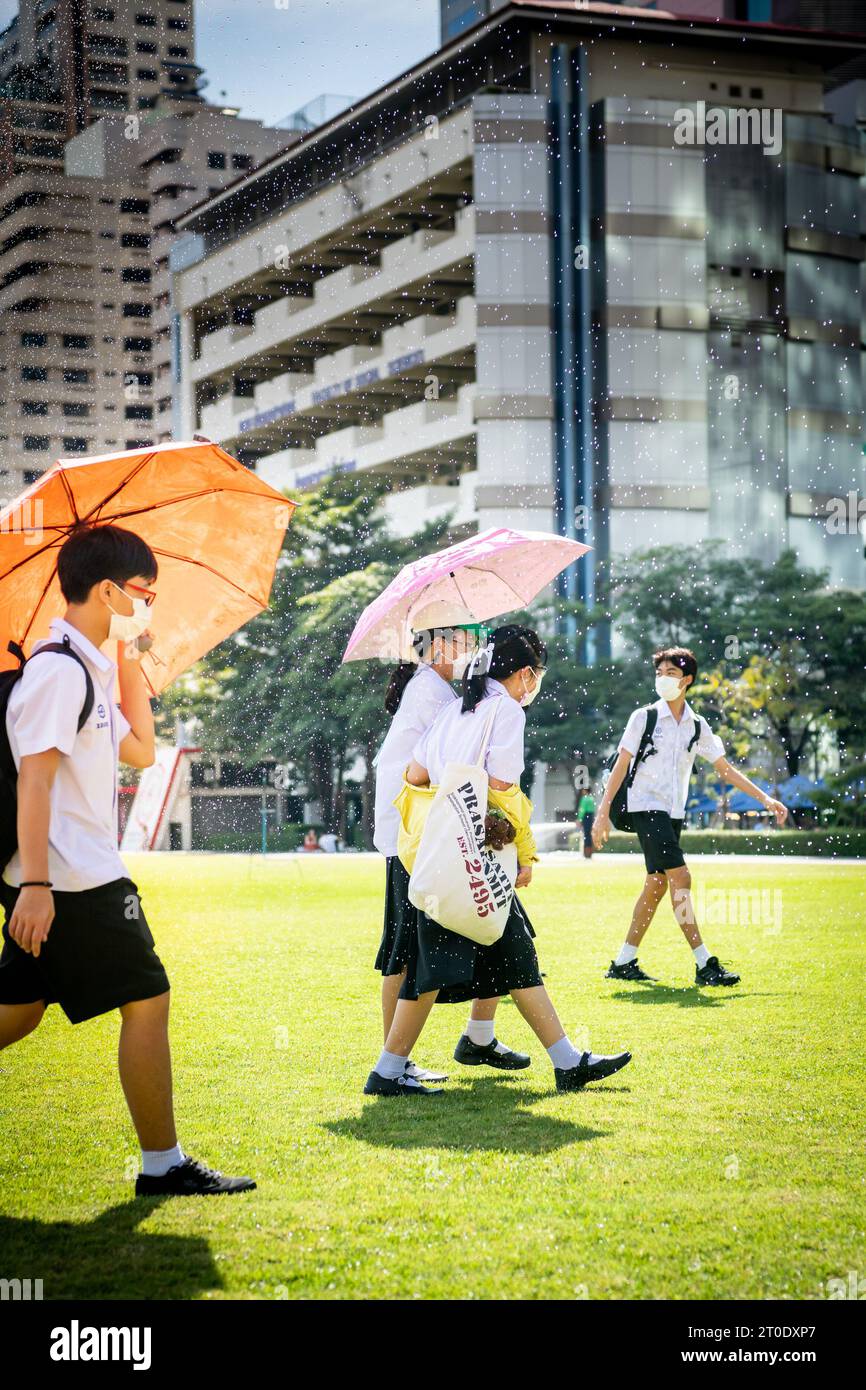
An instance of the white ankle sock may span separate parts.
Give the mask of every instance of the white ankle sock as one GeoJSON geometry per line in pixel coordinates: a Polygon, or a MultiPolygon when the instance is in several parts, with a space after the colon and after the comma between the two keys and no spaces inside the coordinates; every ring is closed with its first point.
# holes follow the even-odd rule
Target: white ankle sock
{"type": "Polygon", "coordinates": [[[185,1156],[179,1143],[172,1148],[164,1151],[141,1151],[142,1163],[142,1173],[147,1176],[160,1177],[165,1175],[170,1169],[183,1163],[185,1156]]]}
{"type": "Polygon", "coordinates": [[[495,1034],[494,1020],[476,1020],[470,1017],[465,1028],[465,1033],[474,1044],[481,1046],[488,1046],[493,1042],[495,1034]]]}
{"type": "Polygon", "coordinates": [[[710,957],[710,953],[704,944],[692,949],[698,968],[702,968],[710,957]]]}
{"type": "Polygon", "coordinates": [[[546,1050],[554,1067],[561,1069],[567,1069],[578,1065],[583,1054],[582,1050],[575,1047],[568,1037],[565,1036],[546,1050]]]}
{"type": "Polygon", "coordinates": [[[638,952],[637,948],[632,945],[625,943],[621,949],[614,963],[615,965],[619,966],[627,964],[637,958],[638,952]]]}
{"type": "Polygon", "coordinates": [[[403,1075],[408,1061],[408,1056],[402,1056],[383,1050],[374,1070],[381,1076],[390,1079],[397,1079],[403,1075]]]}

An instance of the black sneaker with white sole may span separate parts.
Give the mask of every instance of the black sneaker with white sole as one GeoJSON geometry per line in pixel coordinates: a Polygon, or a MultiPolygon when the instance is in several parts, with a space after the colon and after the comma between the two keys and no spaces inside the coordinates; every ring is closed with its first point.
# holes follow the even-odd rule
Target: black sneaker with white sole
{"type": "Polygon", "coordinates": [[[227,1177],[188,1156],[181,1163],[170,1168],[165,1175],[157,1177],[140,1173],[136,1180],[135,1195],[144,1197],[165,1196],[194,1196],[231,1195],[256,1189],[257,1183],[249,1177],[227,1177]]]}
{"type": "Polygon", "coordinates": [[[695,984],[701,986],[732,986],[740,981],[740,976],[728,970],[720,964],[718,957],[710,956],[703,967],[696,967],[695,984]]]}
{"type": "Polygon", "coordinates": [[[589,1083],[611,1076],[627,1065],[632,1060],[632,1054],[626,1051],[612,1056],[599,1056],[590,1061],[590,1052],[584,1052],[576,1066],[569,1068],[555,1068],[556,1089],[563,1092],[580,1090],[589,1083]]]}
{"type": "Polygon", "coordinates": [[[454,1052],[454,1058],[463,1065],[471,1066],[484,1065],[503,1070],[521,1070],[531,1066],[531,1058],[527,1055],[506,1048],[495,1039],[489,1045],[478,1045],[464,1033],[460,1038],[454,1052]]]}
{"type": "Polygon", "coordinates": [[[448,1078],[448,1074],[437,1072],[420,1067],[410,1058],[407,1062],[404,1074],[416,1081],[423,1082],[437,1083],[446,1081],[448,1078]]]}
{"type": "Polygon", "coordinates": [[[443,1094],[442,1088],[432,1088],[425,1086],[405,1073],[398,1078],[386,1078],[374,1070],[370,1073],[364,1088],[364,1094],[368,1095],[398,1097],[427,1096],[443,1094]]]}
{"type": "Polygon", "coordinates": [[[639,967],[637,957],[624,964],[618,965],[615,961],[611,961],[609,968],[604,978],[635,982],[655,982],[655,977],[651,977],[639,967]]]}

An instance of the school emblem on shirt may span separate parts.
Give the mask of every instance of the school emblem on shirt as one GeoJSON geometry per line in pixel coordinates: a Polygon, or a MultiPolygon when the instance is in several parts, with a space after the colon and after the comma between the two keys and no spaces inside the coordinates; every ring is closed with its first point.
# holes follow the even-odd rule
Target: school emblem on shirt
{"type": "Polygon", "coordinates": [[[100,703],[97,707],[97,730],[107,728],[109,727],[109,721],[107,717],[107,713],[105,705],[100,703]]]}

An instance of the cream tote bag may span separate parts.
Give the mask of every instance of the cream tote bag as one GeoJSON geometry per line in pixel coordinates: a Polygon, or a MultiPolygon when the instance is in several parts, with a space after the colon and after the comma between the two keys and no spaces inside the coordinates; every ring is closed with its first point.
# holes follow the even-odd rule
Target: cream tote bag
{"type": "Polygon", "coordinates": [[[409,902],[442,926],[485,947],[501,939],[510,911],[518,868],[516,846],[512,843],[497,851],[484,848],[488,792],[488,777],[484,764],[496,708],[495,699],[486,723],[480,758],[476,764],[447,763],[426,820],[409,884],[409,902]]]}

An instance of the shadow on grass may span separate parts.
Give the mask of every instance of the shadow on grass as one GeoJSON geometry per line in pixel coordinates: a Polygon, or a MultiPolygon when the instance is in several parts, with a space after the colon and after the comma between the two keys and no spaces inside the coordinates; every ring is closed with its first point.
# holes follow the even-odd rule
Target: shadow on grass
{"type": "Polygon", "coordinates": [[[206,1238],[141,1232],[136,1227],[161,1204],[161,1197],[126,1201],[85,1222],[46,1222],[35,1219],[0,1216],[0,1249],[3,1253],[3,1274],[5,1278],[42,1279],[44,1299],[193,1299],[224,1286],[206,1238]]]}
{"type": "MultiPolygon", "coordinates": [[[[558,1118],[535,1114],[525,1107],[554,1093],[551,1089],[531,1089],[510,1079],[504,1086],[501,1078],[483,1077],[460,1090],[447,1090],[436,1098],[371,1098],[360,1117],[328,1122],[323,1126],[336,1136],[388,1148],[428,1148],[486,1150],[527,1154],[550,1153],[567,1145],[605,1137],[608,1132],[558,1118]]],[[[577,1093],[569,1098],[579,1106],[582,1093],[577,1093]]]]}
{"type": "Polygon", "coordinates": [[[678,987],[659,984],[642,984],[631,989],[614,992],[608,997],[613,1000],[641,1004],[673,1004],[681,1008],[716,1008],[735,1000],[758,997],[771,997],[769,991],[759,996],[753,992],[735,991],[730,988],[711,995],[704,993],[698,988],[688,986],[678,987]]]}

